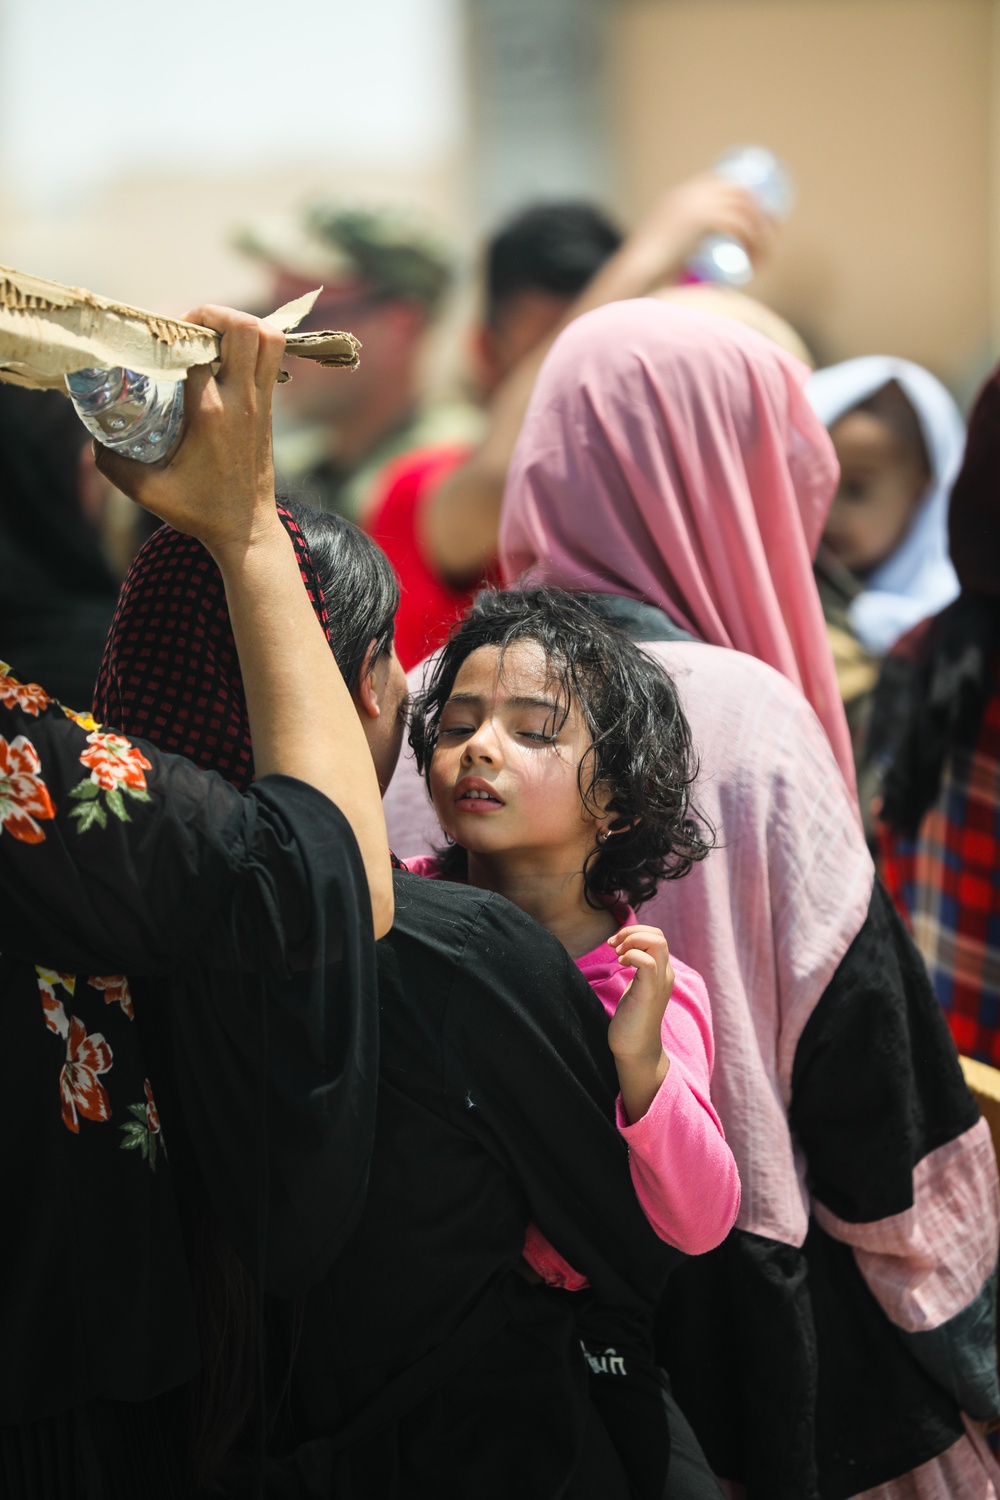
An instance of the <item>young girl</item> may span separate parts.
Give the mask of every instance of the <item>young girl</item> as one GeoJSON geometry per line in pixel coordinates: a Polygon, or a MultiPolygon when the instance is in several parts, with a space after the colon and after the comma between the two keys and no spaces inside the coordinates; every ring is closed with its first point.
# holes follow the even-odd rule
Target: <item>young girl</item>
{"type": "MultiPolygon", "coordinates": [[[[450,846],[442,856],[413,859],[409,868],[432,877],[456,879],[503,894],[559,937],[584,974],[609,1016],[608,1038],[621,1083],[616,1122],[628,1146],[633,1181],[640,1204],[660,1238],[680,1250],[697,1255],[720,1244],[734,1224],[741,1194],[736,1166],[709,1098],[713,1046],[707,994],[699,975],[671,957],[661,930],[637,923],[631,904],[649,900],[662,880],[680,877],[709,852],[705,834],[689,806],[692,755],[688,728],[669,678],[625,636],[569,594],[542,591],[481,594],[443,649],[415,707],[410,738],[450,846]]],[[[721,1493],[654,1360],[649,1329],[635,1328],[613,1309],[589,1301],[584,1279],[534,1225],[529,1227],[524,1252],[529,1268],[545,1282],[581,1295],[575,1323],[589,1368],[593,1420],[583,1463],[608,1494],[613,1468],[600,1455],[612,1449],[627,1477],[632,1500],[719,1500],[721,1493]]]]}
{"type": "MultiPolygon", "coordinates": [[[[442,652],[415,707],[410,739],[450,846],[444,855],[410,861],[411,868],[424,875],[462,880],[503,894],[559,937],[586,977],[609,1015],[609,1041],[619,1075],[618,1125],[629,1146],[633,1182],[644,1210],[660,1238],[688,1254],[701,1254],[721,1242],[733,1225],[740,1201],[737,1170],[708,1095],[713,1049],[707,994],[699,975],[671,957],[661,930],[638,923],[631,906],[651,898],[661,881],[682,876],[709,851],[703,832],[689,805],[692,754],[687,725],[668,677],[622,634],[568,594],[542,591],[481,594],[442,652]]],[[[525,1246],[528,1261],[547,1282],[576,1289],[586,1284],[535,1230],[525,1246]]]]}

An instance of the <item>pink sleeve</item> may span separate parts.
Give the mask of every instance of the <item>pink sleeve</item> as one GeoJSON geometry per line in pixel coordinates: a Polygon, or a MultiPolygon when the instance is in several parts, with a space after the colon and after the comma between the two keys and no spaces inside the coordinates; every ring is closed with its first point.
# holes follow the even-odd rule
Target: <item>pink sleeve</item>
{"type": "Polygon", "coordinates": [[[665,1014],[662,1031],[663,1047],[670,1059],[670,1068],[647,1113],[634,1125],[628,1123],[620,1095],[617,1102],[617,1125],[629,1148],[632,1179],[641,1207],[659,1237],[686,1254],[701,1254],[720,1244],[734,1224],[740,1203],[740,1185],[735,1160],[726,1142],[720,1120],[710,1101],[709,1087],[714,1051],[708,996],[701,975],[674,959],[675,986],[665,1014]]]}

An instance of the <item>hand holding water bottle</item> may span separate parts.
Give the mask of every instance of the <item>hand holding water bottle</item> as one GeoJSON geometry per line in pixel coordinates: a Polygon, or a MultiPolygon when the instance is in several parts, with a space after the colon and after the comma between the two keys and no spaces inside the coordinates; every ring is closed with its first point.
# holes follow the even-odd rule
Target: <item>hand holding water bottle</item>
{"type": "MultiPolygon", "coordinates": [[[[794,195],[790,177],[782,162],[770,150],[757,146],[744,146],[728,152],[716,162],[712,175],[718,180],[749,195],[772,237],[779,223],[786,218],[791,209],[794,195]]],[[[702,239],[688,265],[689,272],[698,280],[737,287],[747,284],[753,277],[761,249],[760,239],[741,231],[735,224],[727,228],[719,224],[702,239]]]]}
{"type": "Polygon", "coordinates": [[[207,364],[193,367],[179,387],[185,399],[185,437],[169,463],[151,466],[99,443],[96,448],[96,466],[116,487],[176,529],[198,537],[218,561],[225,552],[242,552],[262,533],[273,532],[276,520],[271,442],[271,402],[285,347],[285,336],[266,322],[230,309],[207,305],[190,314],[190,319],[221,334],[220,362],[216,372],[207,364]]]}
{"type": "Polygon", "coordinates": [[[710,171],[685,180],[664,194],[580,299],[576,312],[612,300],[643,295],[680,277],[709,235],[745,247],[755,263],[766,257],[777,229],[774,219],[762,209],[751,189],[710,171]]]}
{"type": "Polygon", "coordinates": [[[750,189],[713,171],[700,174],[681,183],[666,194],[647,222],[666,236],[668,231],[682,262],[688,261],[709,234],[731,238],[747,246],[756,260],[765,256],[775,235],[775,222],[761,207],[750,189]]]}

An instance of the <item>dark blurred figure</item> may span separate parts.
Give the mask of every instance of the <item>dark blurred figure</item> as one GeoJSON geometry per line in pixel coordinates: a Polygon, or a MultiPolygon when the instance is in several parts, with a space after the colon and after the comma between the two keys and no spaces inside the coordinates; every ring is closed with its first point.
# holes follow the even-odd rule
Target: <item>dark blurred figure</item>
{"type": "Polygon", "coordinates": [[[971,415],[965,458],[952,492],[948,526],[950,554],[962,589],[956,601],[905,635],[884,663],[875,700],[868,752],[873,768],[885,778],[878,837],[881,872],[895,902],[912,929],[960,1052],[987,1063],[1000,1066],[1000,634],[1000,369],[982,389],[971,415]]]}
{"type": "Polygon", "coordinates": [[[93,467],[89,436],[66,397],[57,392],[38,392],[0,384],[0,633],[4,651],[16,665],[22,680],[43,682],[51,695],[70,705],[88,704],[92,698],[105,640],[117,598],[118,582],[103,549],[100,521],[104,482],[93,467]]]}
{"type": "Polygon", "coordinates": [[[391,559],[402,584],[402,602],[397,621],[397,648],[403,665],[412,668],[442,641],[479,586],[490,577],[508,466],[539,367],[558,331],[583,312],[608,302],[645,295],[682,275],[686,260],[706,233],[734,234],[759,259],[775,229],[746,190],[709,173],[687,180],[668,192],[626,240],[602,211],[586,203],[558,202],[533,205],[507,222],[489,242],[485,256],[485,305],[482,326],[474,333],[475,376],[481,398],[489,403],[488,429],[478,445],[437,445],[411,454],[390,468],[362,523],[391,559]]]}
{"type": "Polygon", "coordinates": [[[299,330],[350,329],[362,343],[361,366],[344,379],[330,379],[330,371],[300,360],[275,404],[275,462],[279,477],[299,500],[355,520],[364,510],[387,462],[426,444],[472,439],[479,430],[479,417],[471,406],[426,400],[422,390],[422,364],[427,338],[453,281],[456,259],[450,246],[419,216],[401,207],[355,208],[330,200],[305,205],[297,215],[248,227],[236,240],[240,248],[264,262],[272,271],[271,304],[275,307],[322,286],[321,296],[299,330]]]}
{"type": "Polygon", "coordinates": [[[585,202],[558,202],[533,205],[507,221],[487,244],[484,259],[484,319],[473,335],[476,381],[480,396],[487,401],[519,361],[560,322],[580,293],[623,242],[622,232],[602,210],[585,202]]]}
{"type": "Polygon", "coordinates": [[[855,754],[860,803],[867,835],[872,836],[870,809],[876,789],[865,748],[880,660],[905,632],[952,601],[959,590],[947,549],[947,498],[961,462],[965,434],[962,418],[950,394],[930,372],[908,361],[886,356],[863,356],[815,372],[806,387],[809,400],[828,429],[842,472],[814,567],[855,754]]]}

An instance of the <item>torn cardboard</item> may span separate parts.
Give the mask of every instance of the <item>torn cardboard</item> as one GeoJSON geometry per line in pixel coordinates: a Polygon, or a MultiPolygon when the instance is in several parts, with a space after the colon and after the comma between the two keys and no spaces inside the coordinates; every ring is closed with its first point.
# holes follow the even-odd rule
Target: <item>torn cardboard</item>
{"type": "MultiPolygon", "coordinates": [[[[72,287],[0,266],[0,380],[30,388],[65,390],[64,376],[81,369],[124,367],[156,379],[181,381],[192,366],[210,363],[220,358],[220,336],[210,329],[108,300],[82,288],[72,287]]],[[[330,331],[288,335],[285,354],[309,359],[324,366],[353,369],[358,365],[360,344],[350,332],[330,331]]],[[[291,329],[312,309],[319,289],[277,310],[266,321],[285,332],[291,329]]]]}

